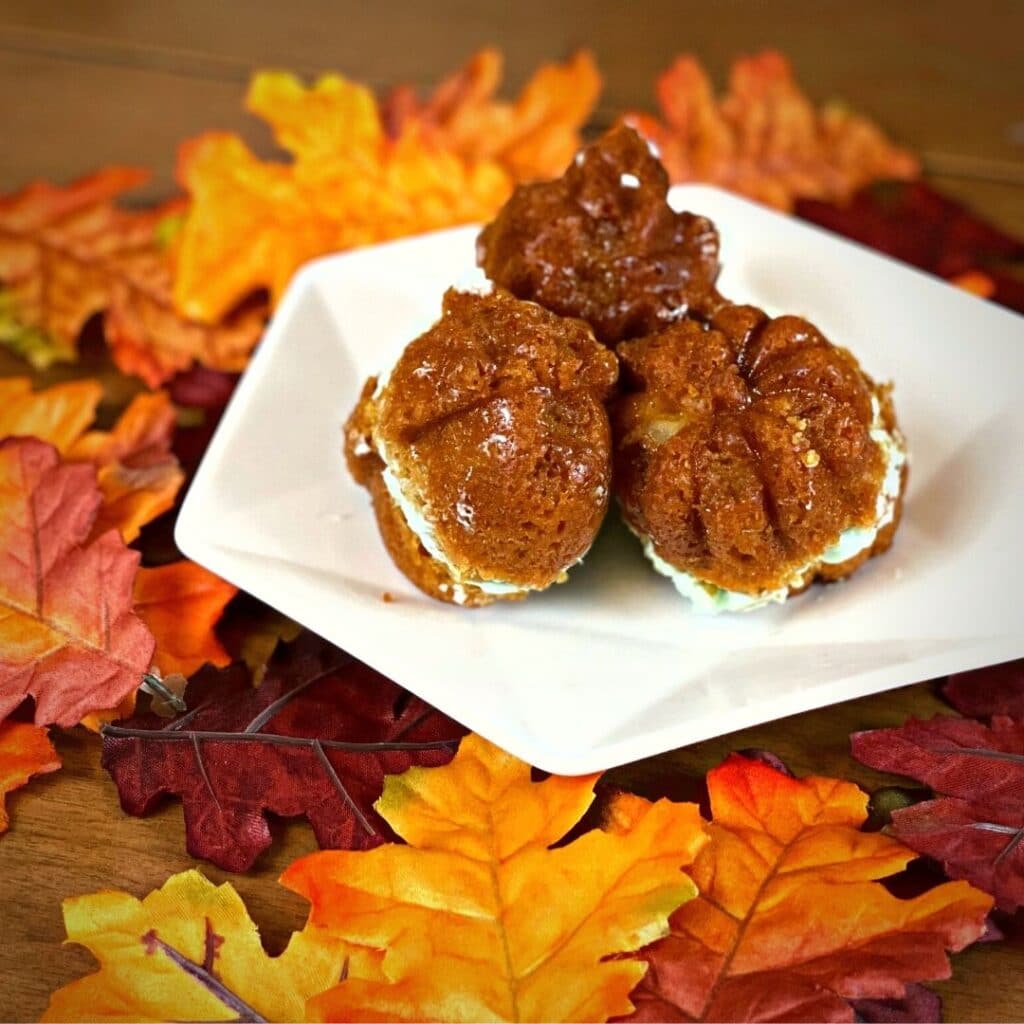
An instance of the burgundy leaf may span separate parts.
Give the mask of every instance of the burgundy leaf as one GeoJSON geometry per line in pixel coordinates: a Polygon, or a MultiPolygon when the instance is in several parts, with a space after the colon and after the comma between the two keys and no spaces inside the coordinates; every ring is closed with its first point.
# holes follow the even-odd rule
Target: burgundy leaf
{"type": "Polygon", "coordinates": [[[170,722],[148,711],[103,729],[103,764],[113,777],[125,812],[144,816],[170,794],[182,797],[188,851],[227,870],[246,871],[272,842],[265,812],[288,817],[306,815],[321,847],[365,849],[396,838],[372,806],[382,791],[384,775],[400,773],[413,765],[440,765],[449,761],[466,730],[357,660],[308,635],[284,649],[270,667],[260,688],[254,689],[245,666],[200,670],[184,693],[189,711],[170,722]]]}
{"type": "Polygon", "coordinates": [[[943,694],[950,703],[964,715],[977,718],[986,718],[1004,714],[1024,721],[1024,659],[952,676],[943,688],[943,694]]]}
{"type": "Polygon", "coordinates": [[[907,995],[900,999],[866,999],[850,1000],[858,1020],[873,1024],[938,1024],[942,1019],[942,1002],[940,997],[925,986],[918,984],[909,984],[907,988],[907,995]]]}
{"type": "Polygon", "coordinates": [[[176,405],[194,407],[205,409],[222,409],[230,398],[239,380],[239,375],[212,369],[197,364],[189,369],[176,375],[171,382],[169,388],[171,397],[176,405]]]}
{"type": "Polygon", "coordinates": [[[976,216],[964,205],[938,192],[922,181],[909,182],[887,182],[870,186],[857,193],[850,203],[841,206],[816,200],[799,200],[796,213],[803,218],[942,277],[953,277],[993,262],[1024,259],[1024,243],[976,216]]]}
{"type": "Polygon", "coordinates": [[[950,877],[963,878],[994,895],[1001,909],[1013,911],[1024,904],[1024,724],[996,715],[990,727],[974,720],[937,717],[928,722],[912,719],[899,728],[857,733],[852,738],[853,754],[858,760],[876,769],[908,775],[930,786],[940,798],[893,811],[891,833],[916,851],[939,860],[950,877]]]}

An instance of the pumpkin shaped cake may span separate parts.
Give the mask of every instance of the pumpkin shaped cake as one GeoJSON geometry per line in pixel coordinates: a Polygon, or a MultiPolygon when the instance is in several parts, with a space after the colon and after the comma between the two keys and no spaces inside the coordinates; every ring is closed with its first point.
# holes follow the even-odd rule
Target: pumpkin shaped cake
{"type": "Polygon", "coordinates": [[[563,316],[578,317],[590,323],[598,339],[607,344],[653,332],[688,315],[707,317],[722,303],[714,287],[719,269],[717,231],[708,219],[691,213],[673,211],[667,202],[668,176],[645,142],[632,128],[616,127],[580,152],[559,180],[519,186],[491,224],[478,236],[477,261],[491,280],[521,298],[532,300],[563,316]]]}
{"type": "Polygon", "coordinates": [[[619,344],[623,391],[612,407],[617,495],[629,528],[639,537],[650,560],[701,611],[745,610],[784,600],[816,579],[841,579],[890,546],[899,521],[906,478],[906,453],[887,387],[875,385],[849,351],[830,343],[811,323],[792,315],[773,319],[751,306],[725,306],[705,325],[687,319],[659,333],[619,344]]]}
{"type": "Polygon", "coordinates": [[[497,288],[490,295],[447,291],[441,319],[409,344],[386,380],[370,379],[345,429],[346,458],[354,478],[369,489],[382,538],[395,564],[421,590],[441,600],[469,606],[516,598],[565,580],[567,571],[586,554],[606,513],[611,485],[611,436],[605,401],[619,372],[615,355],[598,342],[584,322],[560,317],[497,288]]]}

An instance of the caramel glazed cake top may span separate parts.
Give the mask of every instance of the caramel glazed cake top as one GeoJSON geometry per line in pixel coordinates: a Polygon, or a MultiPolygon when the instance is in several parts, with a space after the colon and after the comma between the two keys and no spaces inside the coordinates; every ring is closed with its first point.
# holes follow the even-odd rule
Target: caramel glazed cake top
{"type": "Polygon", "coordinates": [[[556,316],[535,303],[521,301],[500,288],[489,295],[448,291],[440,320],[406,348],[386,382],[369,381],[346,427],[346,454],[351,472],[371,493],[382,536],[395,563],[419,588],[440,599],[468,606],[519,598],[563,580],[590,547],[607,510],[611,484],[611,437],[605,403],[619,372],[615,355],[597,342],[586,323],[556,316]]]}
{"type": "Polygon", "coordinates": [[[648,146],[631,128],[620,126],[581,151],[560,180],[520,186],[478,240],[478,262],[490,279],[521,298],[534,300],[560,315],[579,317],[591,324],[598,338],[610,346],[623,339],[651,333],[688,315],[710,316],[723,301],[714,288],[719,269],[717,231],[706,217],[671,210],[666,198],[669,184],[667,174],[648,146]]]}
{"type": "Polygon", "coordinates": [[[616,491],[628,525],[638,535],[652,563],[703,611],[744,610],[784,600],[817,578],[840,579],[889,546],[899,520],[906,474],[905,445],[897,426],[888,388],[875,385],[847,350],[831,344],[813,325],[795,316],[771,319],[752,306],[723,306],[707,326],[687,320],[655,335],[622,343],[617,349],[622,363],[623,393],[613,405],[616,491]]]}

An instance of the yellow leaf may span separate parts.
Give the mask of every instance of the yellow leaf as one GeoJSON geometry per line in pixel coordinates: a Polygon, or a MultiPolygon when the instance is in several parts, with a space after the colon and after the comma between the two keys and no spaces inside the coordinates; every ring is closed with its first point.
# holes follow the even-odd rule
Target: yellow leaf
{"type": "Polygon", "coordinates": [[[706,841],[695,805],[630,800],[614,832],[595,830],[558,849],[549,848],[574,827],[592,801],[595,776],[531,781],[530,767],[472,734],[464,740],[455,759],[447,767],[411,770],[388,779],[377,808],[409,846],[385,846],[369,852],[323,852],[301,859],[287,870],[281,881],[312,901],[311,922],[355,946],[383,952],[373,977],[362,977],[354,967],[346,981],[312,1002],[310,1011],[326,1019],[375,1020],[499,1020],[600,1021],[631,1010],[628,994],[645,971],[636,961],[606,958],[640,948],[665,933],[669,913],[696,893],[682,869],[706,841]]]}
{"type": "Polygon", "coordinates": [[[516,181],[560,172],[578,145],[578,130],[596,100],[600,80],[590,55],[578,54],[565,65],[542,68],[513,105],[493,101],[501,59],[486,50],[423,104],[401,89],[402,104],[386,103],[383,110],[370,90],[338,75],[325,75],[309,88],[287,72],[261,72],[254,77],[246,100],[249,109],[269,123],[279,144],[293,155],[291,163],[260,161],[237,136],[211,132],[185,144],[179,154],[178,177],[193,200],[176,243],[175,304],[188,316],[206,322],[216,321],[252,294],[266,289],[276,301],[299,265],[326,253],[450,226],[489,219],[507,199],[516,181]]]}
{"type": "Polygon", "coordinates": [[[303,1019],[305,1000],[340,979],[348,955],[341,944],[312,928],[293,934],[283,954],[270,958],[263,949],[258,932],[237,892],[227,883],[217,887],[194,869],[171,877],[162,887],[140,900],[122,892],[106,891],[64,900],[63,909],[68,941],[86,946],[100,963],[99,970],[62,988],[51,996],[43,1021],[217,1021],[248,1020],[293,1021],[303,1019]]]}
{"type": "Polygon", "coordinates": [[[102,386],[96,380],[82,380],[56,385],[40,392],[33,392],[31,381],[27,376],[0,380],[0,438],[11,436],[33,436],[53,444],[63,455],[92,423],[102,395],[102,386]]]}

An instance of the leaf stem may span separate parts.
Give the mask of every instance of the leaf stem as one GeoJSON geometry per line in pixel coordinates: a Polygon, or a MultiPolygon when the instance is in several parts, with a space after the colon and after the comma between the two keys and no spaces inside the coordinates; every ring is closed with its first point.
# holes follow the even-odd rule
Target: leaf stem
{"type": "Polygon", "coordinates": [[[267,1020],[227,987],[209,971],[160,939],[154,928],[141,938],[150,953],[157,948],[188,975],[206,989],[224,1005],[238,1015],[237,1021],[252,1024],[268,1024],[267,1020]]]}
{"type": "Polygon", "coordinates": [[[362,742],[319,740],[314,738],[263,733],[246,733],[192,730],[174,732],[169,729],[152,730],[105,725],[100,730],[102,736],[114,738],[141,738],[172,742],[198,740],[224,742],[264,743],[275,745],[313,748],[318,743],[324,748],[360,753],[367,753],[406,750],[415,751],[450,748],[458,745],[459,739],[413,742],[362,742]]]}

